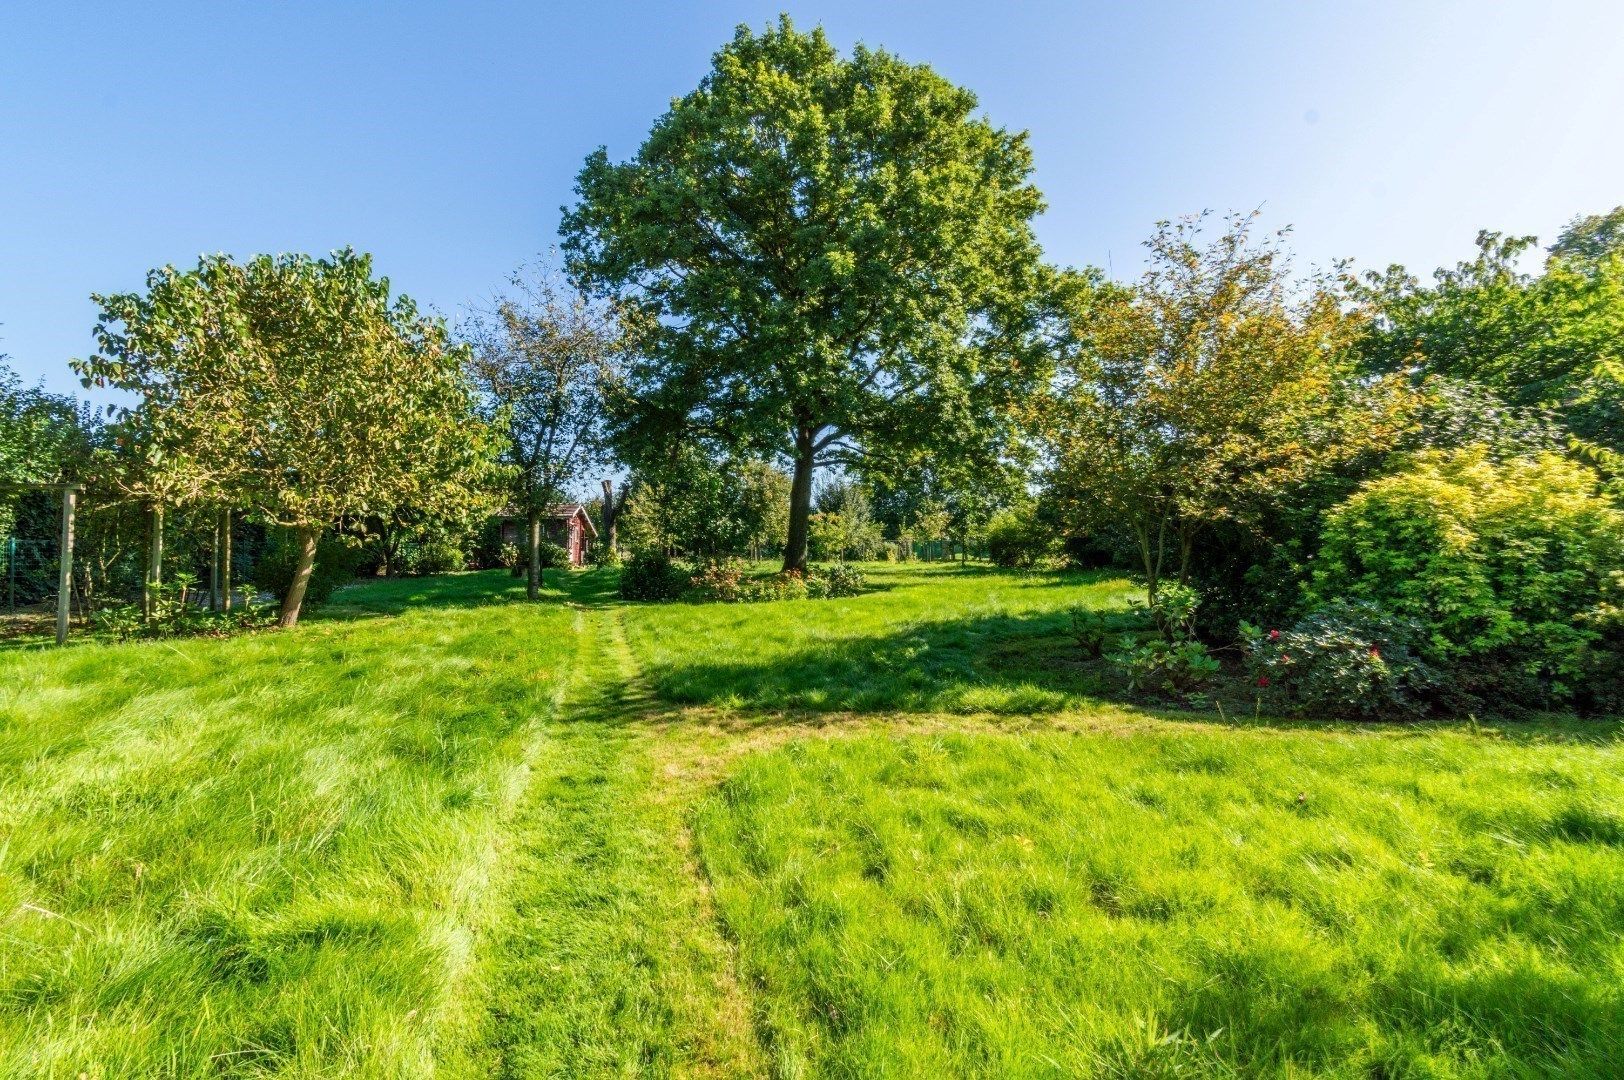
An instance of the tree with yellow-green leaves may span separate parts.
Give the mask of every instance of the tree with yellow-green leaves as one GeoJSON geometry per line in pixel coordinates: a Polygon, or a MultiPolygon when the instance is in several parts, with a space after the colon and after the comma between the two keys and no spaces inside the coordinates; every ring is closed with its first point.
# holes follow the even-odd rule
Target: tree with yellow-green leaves
{"type": "Polygon", "coordinates": [[[1356,325],[1329,284],[1319,281],[1301,293],[1294,289],[1278,238],[1254,239],[1255,214],[1231,217],[1220,236],[1207,240],[1204,217],[1162,224],[1147,243],[1150,264],[1141,281],[1129,286],[1081,278],[1067,296],[1071,328],[1051,391],[1037,403],[1034,420],[1048,461],[1048,491],[1071,525],[1084,529],[1122,527],[1135,541],[1152,601],[1163,580],[1189,578],[1193,545],[1200,533],[1224,521],[1243,521],[1310,478],[1373,448],[1390,447],[1408,424],[1412,397],[1395,381],[1358,380],[1348,350],[1356,325]]]}
{"type": "Polygon", "coordinates": [[[246,510],[294,532],[298,556],[278,624],[296,625],[323,529],[408,505],[427,512],[459,510],[486,496],[495,442],[477,414],[465,370],[465,349],[450,340],[442,321],[422,316],[409,298],[392,295],[388,279],[373,277],[371,258],[347,249],[322,260],[303,255],[259,256],[241,264],[223,255],[202,258],[193,271],[165,267],[148,275],[145,292],[94,296],[101,307],[97,354],[74,365],[87,384],[126,390],[138,399],[118,417],[126,446],[139,448],[139,478],[152,497],[246,510]]]}

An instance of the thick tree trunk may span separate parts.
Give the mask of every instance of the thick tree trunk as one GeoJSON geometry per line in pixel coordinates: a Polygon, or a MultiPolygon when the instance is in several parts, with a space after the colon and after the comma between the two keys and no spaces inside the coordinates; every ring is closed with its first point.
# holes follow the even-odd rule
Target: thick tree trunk
{"type": "Polygon", "coordinates": [[[538,599],[542,583],[542,570],[540,562],[541,523],[539,510],[529,509],[527,516],[528,560],[527,595],[530,600],[538,599]]]}
{"type": "Polygon", "coordinates": [[[813,435],[809,429],[803,428],[796,432],[796,447],[790,499],[788,532],[784,555],[783,570],[804,572],[806,568],[814,465],[813,435]]]}
{"type": "Polygon", "coordinates": [[[311,527],[302,527],[295,532],[299,548],[298,560],[290,587],[281,607],[278,626],[285,629],[296,626],[314,567],[319,530],[311,527]]]}

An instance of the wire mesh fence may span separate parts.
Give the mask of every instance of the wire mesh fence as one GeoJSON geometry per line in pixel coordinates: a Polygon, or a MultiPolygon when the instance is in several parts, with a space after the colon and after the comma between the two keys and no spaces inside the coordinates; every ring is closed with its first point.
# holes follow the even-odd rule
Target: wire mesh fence
{"type": "Polygon", "coordinates": [[[54,607],[58,589],[57,545],[10,535],[0,542],[0,587],[3,591],[3,610],[11,615],[36,609],[54,607]]]}

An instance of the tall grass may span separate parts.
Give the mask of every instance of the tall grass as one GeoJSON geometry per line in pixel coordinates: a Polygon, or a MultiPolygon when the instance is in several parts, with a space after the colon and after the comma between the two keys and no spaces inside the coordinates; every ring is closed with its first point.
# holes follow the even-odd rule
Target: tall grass
{"type": "Polygon", "coordinates": [[[524,791],[527,750],[548,713],[572,645],[572,614],[560,606],[492,605],[493,577],[401,582],[358,589],[328,618],[291,632],[217,641],[160,642],[0,657],[0,1075],[193,1076],[285,1071],[293,1075],[426,1075],[441,1030],[462,1023],[460,987],[495,864],[496,829],[524,791]]]}
{"type": "Polygon", "coordinates": [[[1083,669],[1069,631],[1068,607],[1077,603],[1103,608],[1124,607],[1137,591],[1125,580],[1104,574],[1026,574],[949,563],[867,564],[871,592],[852,598],[735,605],[643,605],[628,611],[629,637],[654,687],[671,701],[747,709],[990,711],[1012,713],[1049,711],[1085,702],[1100,689],[1083,669]]]}
{"type": "Polygon", "coordinates": [[[1172,729],[1121,735],[1046,733],[863,738],[795,744],[748,761],[702,804],[697,827],[705,866],[748,975],[759,987],[763,1033],[780,1076],[1616,1076],[1624,1045],[1624,763],[1618,742],[1534,745],[1441,731],[1411,736],[1172,729]]]}

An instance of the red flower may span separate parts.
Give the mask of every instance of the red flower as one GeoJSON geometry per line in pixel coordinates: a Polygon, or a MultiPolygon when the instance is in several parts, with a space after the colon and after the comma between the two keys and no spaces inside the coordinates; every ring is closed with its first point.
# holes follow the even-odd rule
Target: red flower
{"type": "Polygon", "coordinates": [[[1257,685],[1260,687],[1266,687],[1270,685],[1270,679],[1265,675],[1260,675],[1257,680],[1257,685]]]}
{"type": "Polygon", "coordinates": [[[1280,635],[1280,631],[1277,629],[1271,629],[1268,636],[1271,641],[1279,640],[1280,635]]]}
{"type": "Polygon", "coordinates": [[[1290,656],[1287,654],[1282,654],[1279,658],[1279,662],[1288,664],[1292,662],[1290,656]]]}
{"type": "Polygon", "coordinates": [[[1369,651],[1369,655],[1372,660],[1380,660],[1381,658],[1378,648],[1372,647],[1369,651]]]}

